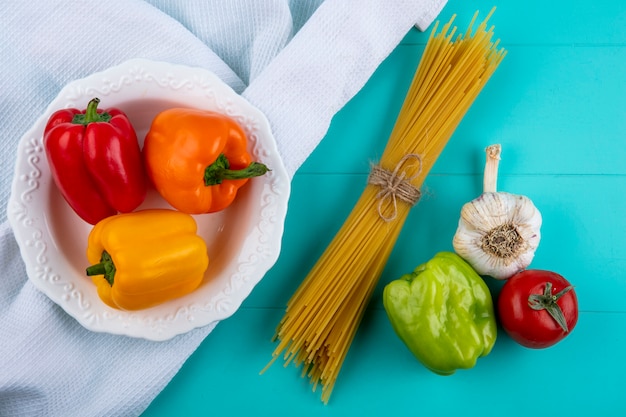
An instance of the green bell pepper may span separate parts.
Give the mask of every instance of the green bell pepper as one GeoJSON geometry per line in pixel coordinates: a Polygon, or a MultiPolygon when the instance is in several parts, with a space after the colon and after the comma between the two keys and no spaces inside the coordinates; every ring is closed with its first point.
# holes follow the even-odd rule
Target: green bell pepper
{"type": "Polygon", "coordinates": [[[385,286],[383,294],[384,307],[394,330],[398,336],[420,362],[433,372],[443,375],[451,375],[458,369],[468,369],[474,367],[479,357],[489,354],[496,340],[497,328],[492,298],[489,290],[482,278],[461,257],[451,252],[440,252],[427,262],[417,267],[412,273],[406,274],[385,286]]]}

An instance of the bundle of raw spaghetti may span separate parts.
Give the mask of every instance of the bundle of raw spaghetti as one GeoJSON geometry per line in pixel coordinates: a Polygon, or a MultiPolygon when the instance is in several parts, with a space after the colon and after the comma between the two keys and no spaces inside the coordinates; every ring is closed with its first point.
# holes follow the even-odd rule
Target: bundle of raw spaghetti
{"type": "Polygon", "coordinates": [[[452,26],[454,16],[437,34],[438,24],[434,26],[398,117],[379,163],[373,166],[363,193],[344,224],[288,303],[285,315],[278,326],[275,339],[279,341],[268,367],[282,354],[285,360],[285,366],[292,362],[302,367],[302,375],[310,377],[314,392],[320,382],[322,386],[322,400],[327,404],[338,374],[365,310],[410,209],[419,200],[422,183],[459,123],[506,53],[504,49],[498,49],[498,41],[492,42],[493,27],[486,29],[492,12],[473,30],[478,14],[475,14],[466,33],[455,36],[456,28],[452,26]]]}

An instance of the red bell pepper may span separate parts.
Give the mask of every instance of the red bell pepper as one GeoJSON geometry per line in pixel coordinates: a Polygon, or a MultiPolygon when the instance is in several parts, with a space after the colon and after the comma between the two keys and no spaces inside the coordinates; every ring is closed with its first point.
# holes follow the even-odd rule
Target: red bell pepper
{"type": "Polygon", "coordinates": [[[100,99],[94,98],[89,103],[86,110],[70,109],[58,110],[50,116],[44,131],[44,145],[53,180],[72,209],[86,222],[94,224],[107,217],[122,212],[129,212],[135,209],[144,201],[147,190],[147,181],[140,148],[135,131],[127,116],[119,109],[111,108],[104,111],[97,109],[100,99]]]}

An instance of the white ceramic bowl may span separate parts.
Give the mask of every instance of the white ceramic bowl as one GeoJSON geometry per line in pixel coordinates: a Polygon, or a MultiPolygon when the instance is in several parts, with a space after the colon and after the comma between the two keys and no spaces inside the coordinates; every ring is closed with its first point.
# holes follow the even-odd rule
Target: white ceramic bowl
{"type": "MultiPolygon", "coordinates": [[[[85,327],[93,331],[118,334],[158,341],[222,320],[233,314],[277,259],[279,254],[290,189],[290,181],[277,150],[268,122],[264,115],[211,73],[203,69],[146,60],[133,60],[68,84],[50,104],[47,110],[21,139],[18,146],[16,167],[8,209],[8,215],[25,262],[28,276],[34,285],[85,327]],[[51,177],[42,142],[45,123],[55,110],[72,107],[83,109],[93,97],[101,98],[100,108],[118,107],[128,115],[142,143],[154,116],[160,111],[173,107],[192,107],[219,111],[232,117],[242,125],[249,138],[249,149],[254,159],[267,165],[271,171],[250,181],[240,191],[233,205],[221,212],[194,216],[198,222],[199,233],[207,242],[210,264],[204,282],[198,290],[186,296],[146,310],[127,312],[110,308],[101,301],[91,280],[84,272],[88,264],[85,254],[88,234],[92,227],[77,216],[61,196],[51,177]]],[[[152,191],[140,208],[170,207],[156,192],[152,191]]]]}

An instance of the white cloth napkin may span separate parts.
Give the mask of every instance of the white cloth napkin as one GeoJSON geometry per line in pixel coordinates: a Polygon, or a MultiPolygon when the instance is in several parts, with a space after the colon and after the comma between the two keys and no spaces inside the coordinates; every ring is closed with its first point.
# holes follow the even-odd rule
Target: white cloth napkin
{"type": "Polygon", "coordinates": [[[291,176],[325,135],[333,115],[356,94],[377,67],[415,23],[423,31],[439,13],[447,0],[233,0],[229,1],[121,0],[102,2],[64,1],[28,2],[9,0],[0,19],[0,137],[2,141],[0,187],[0,376],[0,416],[139,416],[215,326],[211,324],[163,343],[87,331],[28,282],[18,248],[5,216],[11,184],[17,143],[65,83],[136,57],[160,60],[208,68],[268,115],[280,152],[291,176]]]}

